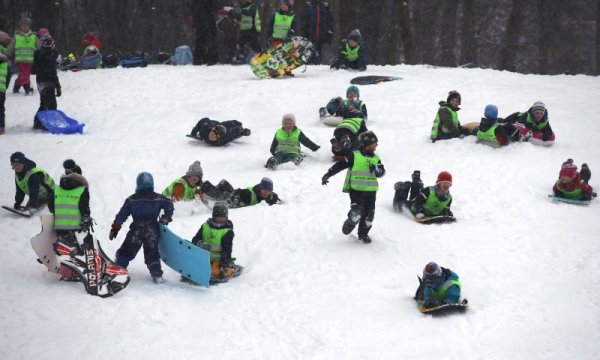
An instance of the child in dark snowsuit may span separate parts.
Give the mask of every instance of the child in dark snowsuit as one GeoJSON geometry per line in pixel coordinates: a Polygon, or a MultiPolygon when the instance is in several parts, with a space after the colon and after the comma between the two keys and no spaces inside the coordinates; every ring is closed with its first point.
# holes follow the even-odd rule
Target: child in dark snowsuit
{"type": "MultiPolygon", "coordinates": [[[[38,111],[57,110],[57,104],[56,97],[61,97],[61,87],[58,78],[56,68],[56,60],[58,56],[58,52],[54,48],[54,41],[48,33],[41,38],[41,47],[34,52],[34,58],[31,73],[36,75],[36,80],[40,97],[40,105],[38,111]]],[[[47,130],[40,121],[36,112],[33,128],[36,129],[47,130]]]]}
{"type": "Polygon", "coordinates": [[[395,189],[395,194],[393,202],[394,209],[401,212],[404,205],[408,206],[411,212],[418,221],[426,217],[439,216],[441,215],[449,217],[453,217],[453,213],[450,209],[452,201],[452,197],[449,192],[452,182],[452,175],[445,171],[440,172],[437,178],[435,186],[424,188],[420,176],[420,171],[416,170],[412,176],[412,182],[397,182],[394,187],[395,189]]]}
{"type": "Polygon", "coordinates": [[[332,69],[351,69],[361,71],[365,71],[367,67],[364,57],[364,50],[362,46],[362,37],[359,30],[355,29],[348,35],[347,39],[344,39],[338,53],[337,57],[330,67],[332,69]]]}
{"type": "Polygon", "coordinates": [[[25,157],[24,153],[16,152],[10,156],[11,167],[15,172],[15,185],[16,189],[14,209],[32,214],[38,210],[50,200],[53,196],[54,180],[42,169],[37,167],[35,162],[25,157]],[[20,206],[24,200],[25,195],[29,196],[26,206],[20,206]]]}
{"type": "Polygon", "coordinates": [[[211,145],[216,146],[222,146],[242,136],[249,136],[251,133],[250,129],[243,128],[242,123],[236,120],[229,120],[221,122],[204,118],[200,120],[192,130],[190,135],[211,145]]]}
{"type": "Polygon", "coordinates": [[[240,267],[233,262],[232,253],[233,240],[235,235],[233,229],[233,224],[228,218],[228,209],[226,204],[221,202],[216,202],[213,208],[212,215],[200,228],[192,240],[192,243],[210,252],[211,268],[211,280],[220,282],[225,281],[229,278],[236,275],[240,271],[240,267]]]}
{"type": "Polygon", "coordinates": [[[334,131],[334,136],[330,141],[332,145],[332,152],[334,155],[334,159],[340,159],[352,153],[358,146],[358,135],[368,131],[366,125],[365,119],[366,115],[358,108],[359,104],[355,102],[346,102],[340,97],[331,100],[327,107],[327,111],[331,114],[342,117],[342,120],[334,131]]]}
{"type": "Polygon", "coordinates": [[[349,193],[351,202],[351,208],[345,221],[342,228],[342,232],[348,236],[359,223],[358,234],[360,240],[369,244],[372,241],[368,235],[374,218],[376,195],[378,188],[378,183],[377,179],[385,175],[385,169],[380,160],[379,156],[374,153],[378,144],[378,140],[376,136],[373,132],[369,131],[360,135],[360,149],[352,153],[343,160],[336,162],[327,172],[322,178],[322,185],[326,185],[330,177],[347,168],[348,170],[344,184],[343,191],[349,193]]]}
{"type": "Polygon", "coordinates": [[[583,164],[580,172],[578,172],[577,166],[573,164],[573,159],[569,159],[563,163],[559,174],[559,178],[555,183],[553,187],[553,193],[557,196],[575,200],[590,200],[597,195],[596,194],[591,186],[588,184],[591,177],[591,172],[587,164],[583,164]]]}
{"type": "Polygon", "coordinates": [[[291,161],[293,161],[295,165],[299,165],[304,158],[301,153],[300,143],[313,151],[317,151],[320,147],[311,141],[301,130],[296,127],[296,120],[294,114],[286,113],[282,119],[282,128],[278,129],[271,144],[270,151],[273,156],[269,158],[265,166],[267,168],[274,169],[277,165],[291,161]]]}
{"type": "Polygon", "coordinates": [[[273,192],[273,183],[271,179],[264,177],[259,184],[242,189],[237,189],[233,191],[226,200],[228,208],[237,208],[255,205],[264,200],[268,205],[273,205],[280,201],[277,194],[273,192]]]}
{"type": "Polygon", "coordinates": [[[487,105],[484,112],[484,118],[482,118],[478,127],[475,131],[477,138],[477,143],[488,145],[496,148],[508,145],[511,142],[525,141],[528,137],[521,136],[519,130],[513,125],[509,123],[498,123],[498,108],[494,105],[487,105]]]}
{"type": "Polygon", "coordinates": [[[113,240],[117,235],[123,224],[131,214],[133,221],[123,243],[116,253],[116,263],[125,269],[134,258],[143,245],[145,262],[155,283],[163,283],[160,258],[158,250],[159,230],[159,222],[166,225],[171,221],[174,210],[173,204],[171,200],[153,191],[153,176],[145,171],[136,176],[136,193],[128,197],[115,218],[108,239],[113,240]],[[157,222],[161,209],[164,213],[157,222]]]}

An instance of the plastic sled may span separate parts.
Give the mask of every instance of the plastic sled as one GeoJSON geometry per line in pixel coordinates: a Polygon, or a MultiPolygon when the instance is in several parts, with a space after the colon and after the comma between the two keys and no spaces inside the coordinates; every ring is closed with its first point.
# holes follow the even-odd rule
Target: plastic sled
{"type": "Polygon", "coordinates": [[[48,110],[44,111],[40,111],[36,114],[38,118],[47,130],[54,134],[66,134],[83,133],[83,127],[86,125],[82,123],[81,124],[76,120],[68,116],[63,112],[59,110],[48,110]]]}
{"type": "Polygon", "coordinates": [[[361,76],[351,79],[350,83],[356,85],[363,85],[376,84],[382,82],[392,81],[397,80],[402,80],[402,77],[392,76],[384,76],[373,75],[369,76],[361,76]]]}

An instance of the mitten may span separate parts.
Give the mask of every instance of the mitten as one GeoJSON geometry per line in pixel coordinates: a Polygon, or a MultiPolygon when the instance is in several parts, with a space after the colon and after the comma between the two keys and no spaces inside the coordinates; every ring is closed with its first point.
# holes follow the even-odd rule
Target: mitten
{"type": "Polygon", "coordinates": [[[121,228],[122,225],[121,224],[113,223],[111,227],[111,230],[109,234],[109,240],[112,240],[116,238],[118,233],[121,228]]]}
{"type": "Polygon", "coordinates": [[[167,225],[172,221],[171,217],[165,214],[163,214],[159,219],[159,223],[165,225],[167,225]]]}

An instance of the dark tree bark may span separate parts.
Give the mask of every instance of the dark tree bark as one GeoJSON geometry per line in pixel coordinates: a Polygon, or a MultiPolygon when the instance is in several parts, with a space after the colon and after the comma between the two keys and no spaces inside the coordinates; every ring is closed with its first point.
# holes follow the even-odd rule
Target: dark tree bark
{"type": "Polygon", "coordinates": [[[600,75],[600,0],[597,0],[596,5],[596,41],[595,40],[596,46],[596,66],[595,73],[596,75],[600,75]]]}
{"type": "Polygon", "coordinates": [[[414,52],[412,36],[412,23],[410,17],[410,0],[405,0],[400,4],[399,9],[399,14],[401,34],[402,44],[403,48],[404,62],[408,64],[415,64],[414,52]]]}
{"type": "Polygon", "coordinates": [[[464,6],[461,29],[461,49],[459,61],[459,64],[464,64],[472,62],[472,63],[477,64],[476,37],[477,28],[475,24],[475,0],[464,0],[464,6]]]}
{"type": "Polygon", "coordinates": [[[519,47],[519,41],[521,34],[521,18],[524,8],[524,2],[520,0],[512,0],[512,8],[506,28],[505,40],[503,43],[503,47],[500,53],[500,69],[504,69],[512,71],[517,71],[515,58],[519,47]]]}
{"type": "Polygon", "coordinates": [[[194,54],[194,64],[198,65],[202,64],[213,65],[217,63],[218,59],[216,39],[217,34],[215,13],[217,8],[215,0],[194,0],[192,3],[192,13],[194,17],[194,27],[196,35],[194,54]]]}
{"type": "Polygon", "coordinates": [[[458,8],[455,2],[451,1],[445,1],[442,7],[443,11],[441,15],[441,27],[442,31],[440,35],[440,43],[441,47],[440,62],[442,66],[455,66],[456,64],[454,51],[455,53],[456,40],[457,14],[458,8]]]}

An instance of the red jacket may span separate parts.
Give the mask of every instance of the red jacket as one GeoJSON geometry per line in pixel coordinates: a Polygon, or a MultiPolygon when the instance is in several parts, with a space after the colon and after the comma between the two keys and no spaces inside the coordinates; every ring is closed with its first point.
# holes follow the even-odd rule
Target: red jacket
{"type": "Polygon", "coordinates": [[[572,182],[566,183],[561,183],[559,179],[554,185],[553,188],[553,193],[559,196],[563,196],[561,189],[567,191],[573,191],[578,188],[582,190],[582,193],[588,197],[592,196],[593,189],[590,185],[585,182],[581,180],[579,173],[578,171],[572,182]],[[559,183],[561,190],[558,187],[559,183]]]}
{"type": "Polygon", "coordinates": [[[84,48],[90,45],[94,45],[98,50],[101,54],[103,51],[103,45],[99,39],[95,37],[96,36],[92,33],[86,33],[84,36],[84,40],[83,42],[84,48]]]}

